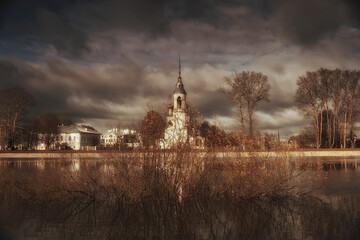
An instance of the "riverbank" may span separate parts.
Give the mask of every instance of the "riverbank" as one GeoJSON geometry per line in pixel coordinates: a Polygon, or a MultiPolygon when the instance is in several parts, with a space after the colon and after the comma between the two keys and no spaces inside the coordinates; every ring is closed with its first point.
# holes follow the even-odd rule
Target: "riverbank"
{"type": "MultiPolygon", "coordinates": [[[[300,156],[307,157],[360,157],[360,150],[347,150],[338,149],[334,150],[308,150],[286,151],[282,152],[272,151],[244,152],[224,151],[215,151],[211,152],[201,151],[197,151],[193,152],[199,156],[208,156],[210,155],[218,157],[247,157],[252,156],[255,154],[259,156],[278,156],[280,153],[290,157],[296,157],[300,156]]],[[[141,156],[145,152],[130,152],[108,151],[11,151],[4,151],[0,153],[0,159],[24,158],[25,159],[48,159],[55,158],[53,159],[66,158],[79,158],[96,159],[103,158],[109,155],[116,154],[120,154],[129,155],[133,157],[141,156]]]]}

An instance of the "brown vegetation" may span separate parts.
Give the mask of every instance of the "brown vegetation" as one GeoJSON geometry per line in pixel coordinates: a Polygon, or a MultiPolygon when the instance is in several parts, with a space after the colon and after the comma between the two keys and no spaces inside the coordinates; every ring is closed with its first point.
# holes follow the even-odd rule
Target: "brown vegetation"
{"type": "Polygon", "coordinates": [[[183,201],[187,199],[203,199],[207,198],[220,199],[230,198],[235,199],[242,199],[271,198],[281,196],[293,196],[299,194],[298,190],[295,190],[297,177],[307,171],[306,165],[300,166],[300,162],[287,160],[285,152],[279,152],[277,157],[260,156],[255,153],[246,158],[234,155],[230,157],[219,157],[212,153],[197,152],[186,149],[178,149],[177,152],[163,151],[150,151],[133,153],[104,153],[104,160],[91,163],[97,160],[79,160],[79,170],[73,167],[50,169],[46,171],[29,172],[23,171],[19,172],[9,169],[0,174],[0,187],[2,194],[13,194],[17,198],[29,201],[73,201],[86,202],[90,201],[101,202],[114,200],[127,203],[156,202],[167,201],[174,202],[183,201]]]}
{"type": "Polygon", "coordinates": [[[142,138],[143,146],[148,149],[150,147],[151,147],[155,146],[157,141],[162,137],[163,137],[166,125],[164,117],[158,112],[153,110],[150,110],[145,117],[142,122],[140,128],[140,134],[142,138]]]}

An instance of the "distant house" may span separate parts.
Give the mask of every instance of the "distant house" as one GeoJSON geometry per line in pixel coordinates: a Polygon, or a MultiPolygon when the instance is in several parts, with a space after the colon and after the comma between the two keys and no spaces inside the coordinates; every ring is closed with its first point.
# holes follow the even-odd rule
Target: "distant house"
{"type": "MultiPolygon", "coordinates": [[[[70,149],[75,150],[96,150],[96,148],[100,143],[100,137],[101,133],[100,133],[92,127],[83,125],[80,126],[76,125],[72,125],[68,126],[59,126],[59,132],[55,137],[54,135],[54,140],[49,149],[64,150],[70,149]]],[[[39,134],[39,142],[37,148],[39,150],[46,150],[46,145],[43,139],[45,137],[39,134]]]]}
{"type": "Polygon", "coordinates": [[[136,131],[131,129],[121,129],[115,128],[109,130],[105,133],[100,136],[100,144],[102,147],[111,148],[119,148],[123,147],[130,148],[134,148],[139,147],[140,144],[139,137],[136,131]]]}
{"type": "Polygon", "coordinates": [[[103,147],[112,147],[117,145],[120,144],[121,132],[118,128],[114,128],[109,130],[100,136],[100,145],[103,147]]]}

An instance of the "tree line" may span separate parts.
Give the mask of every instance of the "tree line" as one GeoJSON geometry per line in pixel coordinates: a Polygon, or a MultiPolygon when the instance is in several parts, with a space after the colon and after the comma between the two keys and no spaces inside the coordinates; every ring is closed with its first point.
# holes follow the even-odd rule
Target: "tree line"
{"type": "MultiPolygon", "coordinates": [[[[356,143],[357,137],[355,133],[356,125],[360,110],[360,71],[356,70],[346,70],[321,68],[315,71],[309,71],[297,79],[297,90],[295,96],[295,104],[300,115],[305,119],[311,121],[311,128],[307,127],[297,136],[293,136],[290,140],[295,140],[302,147],[309,146],[317,148],[344,148],[349,147],[354,148],[356,143]]],[[[270,87],[267,76],[260,73],[248,71],[233,74],[231,77],[225,77],[226,87],[222,87],[217,90],[224,94],[235,106],[237,110],[237,118],[240,126],[239,133],[249,139],[254,139],[254,131],[256,131],[256,120],[253,115],[257,108],[259,102],[264,101],[269,101],[269,93],[270,87]]],[[[264,132],[263,141],[264,143],[270,136],[264,132]]]]}
{"type": "Polygon", "coordinates": [[[297,91],[295,97],[295,101],[299,112],[304,118],[312,121],[313,134],[316,148],[354,147],[357,138],[355,132],[355,124],[359,114],[360,106],[360,71],[356,70],[342,70],[338,69],[332,70],[321,68],[316,71],[308,72],[297,80],[297,91]]]}
{"type": "Polygon", "coordinates": [[[4,89],[0,91],[0,146],[5,149],[14,150],[20,145],[21,145],[23,149],[35,149],[40,139],[39,140],[40,135],[46,146],[48,147],[55,141],[55,137],[59,130],[59,125],[71,125],[72,121],[70,115],[66,113],[55,113],[51,111],[42,111],[34,116],[29,115],[29,110],[36,104],[33,95],[20,88],[4,89]]]}
{"type": "MultiPolygon", "coordinates": [[[[311,120],[311,126],[303,129],[299,135],[290,137],[290,141],[296,142],[299,147],[326,148],[338,148],[355,147],[357,137],[355,133],[356,127],[356,123],[360,110],[360,71],[356,70],[351,70],[329,69],[321,68],[315,71],[309,71],[297,79],[297,88],[295,96],[295,104],[300,115],[306,120],[311,120]]],[[[279,137],[264,132],[262,138],[256,128],[256,120],[254,115],[260,102],[265,101],[269,101],[269,92],[271,87],[267,76],[259,72],[247,71],[243,71],[224,78],[225,86],[218,88],[218,92],[225,95],[231,102],[236,110],[235,116],[239,124],[238,130],[228,134],[215,125],[212,125],[208,122],[198,122],[197,125],[192,125],[192,129],[199,135],[205,138],[207,146],[213,146],[238,145],[248,140],[260,142],[264,145],[270,146],[269,139],[279,145],[280,140],[279,137]]],[[[159,115],[156,126],[162,126],[162,133],[166,125],[159,115]]],[[[151,141],[153,143],[160,138],[161,133],[151,141]]]]}

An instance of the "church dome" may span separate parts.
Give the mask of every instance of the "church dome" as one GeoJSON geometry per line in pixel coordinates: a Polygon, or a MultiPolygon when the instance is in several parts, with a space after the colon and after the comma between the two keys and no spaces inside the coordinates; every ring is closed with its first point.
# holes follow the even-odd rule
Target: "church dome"
{"type": "Polygon", "coordinates": [[[182,82],[181,75],[180,77],[179,75],[178,80],[176,84],[176,86],[174,92],[175,93],[179,93],[186,94],[186,92],[184,88],[184,86],[182,82]]]}

